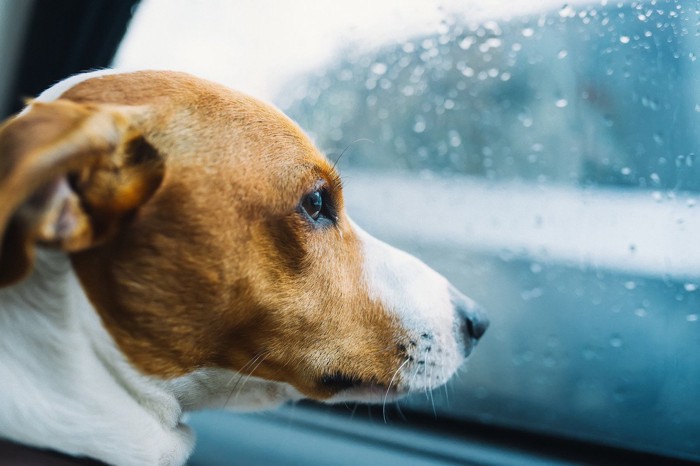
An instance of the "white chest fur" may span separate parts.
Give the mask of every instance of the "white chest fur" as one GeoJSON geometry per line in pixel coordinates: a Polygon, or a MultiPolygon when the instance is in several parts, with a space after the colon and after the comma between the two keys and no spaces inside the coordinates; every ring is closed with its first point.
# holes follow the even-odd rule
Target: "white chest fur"
{"type": "Polygon", "coordinates": [[[183,464],[192,449],[193,439],[186,427],[179,423],[181,412],[180,405],[175,396],[158,383],[135,372],[124,359],[84,295],[64,254],[39,250],[35,269],[31,277],[20,284],[0,291],[0,436],[31,445],[100,458],[112,464],[183,464]]]}

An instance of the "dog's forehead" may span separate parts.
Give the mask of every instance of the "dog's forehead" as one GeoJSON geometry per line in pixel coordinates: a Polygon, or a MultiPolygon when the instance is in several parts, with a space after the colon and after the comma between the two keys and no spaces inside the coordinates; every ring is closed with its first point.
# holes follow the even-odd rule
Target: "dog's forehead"
{"type": "Polygon", "coordinates": [[[274,107],[226,87],[182,73],[157,71],[140,71],[128,73],[99,76],[80,82],[64,91],[60,97],[82,103],[103,103],[134,106],[147,106],[150,110],[150,119],[144,122],[150,141],[168,158],[170,169],[190,170],[191,164],[209,168],[211,173],[217,173],[223,179],[239,185],[265,185],[280,193],[297,193],[307,190],[318,180],[332,180],[336,178],[335,170],[296,124],[274,107]]]}

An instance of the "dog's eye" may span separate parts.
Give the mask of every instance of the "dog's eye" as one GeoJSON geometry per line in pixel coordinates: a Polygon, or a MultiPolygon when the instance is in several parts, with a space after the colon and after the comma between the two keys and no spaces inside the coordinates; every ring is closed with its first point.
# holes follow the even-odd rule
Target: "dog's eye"
{"type": "Polygon", "coordinates": [[[305,196],[302,201],[302,207],[309,217],[315,221],[317,221],[321,215],[324,206],[323,199],[323,193],[319,190],[317,190],[305,196]]]}

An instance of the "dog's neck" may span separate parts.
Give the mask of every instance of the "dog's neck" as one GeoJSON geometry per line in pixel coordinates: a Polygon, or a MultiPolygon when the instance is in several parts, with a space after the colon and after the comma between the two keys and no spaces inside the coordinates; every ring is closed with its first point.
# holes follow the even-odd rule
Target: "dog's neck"
{"type": "Polygon", "coordinates": [[[19,284],[0,290],[0,436],[25,444],[95,458],[117,465],[184,464],[193,447],[194,437],[181,421],[182,412],[210,407],[240,410],[257,410],[276,406],[285,401],[303,398],[301,394],[288,384],[269,381],[223,369],[201,369],[189,375],[169,380],[160,380],[142,375],[129,364],[103,325],[99,315],[88,300],[65,254],[39,249],[32,275],[19,284]]]}
{"type": "Polygon", "coordinates": [[[193,437],[180,421],[182,409],[177,393],[171,384],[162,383],[137,373],[119,351],[83,292],[66,256],[58,252],[39,251],[34,271],[28,279],[19,284],[0,291],[0,436],[30,445],[99,458],[112,464],[183,464],[192,449],[193,437]]]}

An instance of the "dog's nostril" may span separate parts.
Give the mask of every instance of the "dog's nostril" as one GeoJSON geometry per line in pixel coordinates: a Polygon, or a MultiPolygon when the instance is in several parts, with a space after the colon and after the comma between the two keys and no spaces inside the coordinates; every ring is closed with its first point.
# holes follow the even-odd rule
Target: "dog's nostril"
{"type": "Polygon", "coordinates": [[[482,316],[477,317],[467,317],[467,329],[469,334],[472,338],[477,340],[481,338],[486,331],[489,325],[488,319],[482,316]]]}
{"type": "Polygon", "coordinates": [[[471,339],[477,340],[481,338],[486,331],[489,325],[489,321],[485,316],[483,312],[475,302],[458,291],[455,287],[451,286],[450,291],[451,300],[459,316],[466,320],[465,327],[466,331],[471,339]]]}

